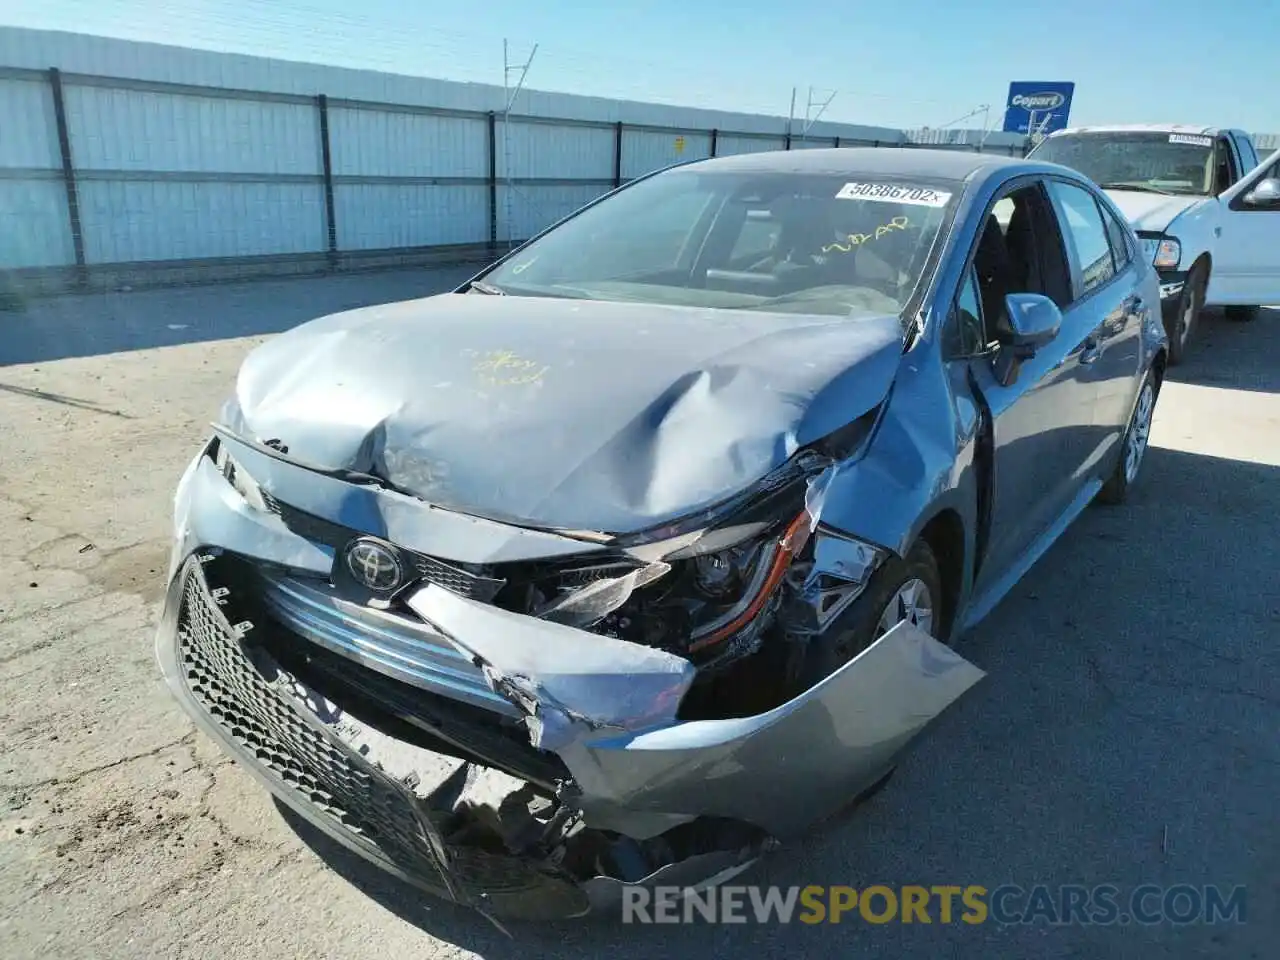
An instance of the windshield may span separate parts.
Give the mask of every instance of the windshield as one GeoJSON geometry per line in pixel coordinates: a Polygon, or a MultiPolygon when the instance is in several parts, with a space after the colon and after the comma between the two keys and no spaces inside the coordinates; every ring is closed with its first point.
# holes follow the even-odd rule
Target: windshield
{"type": "Polygon", "coordinates": [[[530,296],[566,297],[705,307],[836,315],[900,313],[920,281],[939,230],[959,198],[960,184],[949,181],[904,181],[873,177],[722,172],[676,169],[639,182],[573,217],[483,277],[488,292],[530,296]]]}
{"type": "Polygon", "coordinates": [[[1209,195],[1212,191],[1215,171],[1213,137],[1178,133],[1127,132],[1105,133],[1100,132],[1049,137],[1032,153],[1034,159],[1063,165],[1075,169],[1105,188],[1148,190],[1179,195],[1209,195]]]}

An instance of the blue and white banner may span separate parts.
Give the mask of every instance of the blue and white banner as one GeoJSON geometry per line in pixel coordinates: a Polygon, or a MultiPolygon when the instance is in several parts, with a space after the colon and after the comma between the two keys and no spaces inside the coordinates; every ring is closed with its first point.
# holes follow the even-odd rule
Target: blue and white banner
{"type": "Polygon", "coordinates": [[[1066,127],[1074,89],[1074,82],[1062,81],[1015,81],[1010,84],[1003,127],[1003,131],[1027,134],[1034,131],[1048,134],[1066,127]]]}

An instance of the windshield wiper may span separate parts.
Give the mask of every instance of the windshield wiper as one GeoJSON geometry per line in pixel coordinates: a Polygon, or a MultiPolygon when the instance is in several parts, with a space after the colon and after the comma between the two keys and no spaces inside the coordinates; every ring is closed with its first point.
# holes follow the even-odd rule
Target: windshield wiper
{"type": "Polygon", "coordinates": [[[1129,190],[1137,192],[1145,192],[1168,196],[1173,195],[1170,191],[1163,190],[1144,184],[1132,182],[1109,182],[1098,184],[1103,189],[1114,189],[1129,190]]]}
{"type": "Polygon", "coordinates": [[[471,281],[468,286],[468,289],[487,295],[503,296],[507,295],[505,290],[491,284],[481,281],[471,281]]]}

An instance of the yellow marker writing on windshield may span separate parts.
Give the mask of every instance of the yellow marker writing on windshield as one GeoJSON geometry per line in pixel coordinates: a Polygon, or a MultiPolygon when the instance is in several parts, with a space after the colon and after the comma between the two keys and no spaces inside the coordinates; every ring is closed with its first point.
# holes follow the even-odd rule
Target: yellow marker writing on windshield
{"type": "Polygon", "coordinates": [[[910,224],[907,216],[897,216],[876,228],[873,234],[850,234],[846,236],[847,243],[836,242],[821,247],[822,253],[837,251],[848,254],[855,247],[875,239],[878,239],[896,230],[906,229],[910,224]]]}

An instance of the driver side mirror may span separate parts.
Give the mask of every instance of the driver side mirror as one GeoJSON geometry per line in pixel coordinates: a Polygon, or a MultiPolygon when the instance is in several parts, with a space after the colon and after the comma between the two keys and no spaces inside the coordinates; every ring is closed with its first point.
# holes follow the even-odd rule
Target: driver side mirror
{"type": "Polygon", "coordinates": [[[1264,209],[1273,209],[1280,208],[1280,179],[1273,177],[1268,177],[1256,184],[1254,188],[1243,197],[1243,202],[1246,206],[1264,209]]]}
{"type": "Polygon", "coordinates": [[[1005,302],[1011,333],[1006,336],[1008,346],[1012,347],[1022,359],[1030,358],[1039,349],[1054,339],[1058,333],[1062,322],[1062,315],[1057,305],[1049,298],[1043,295],[1027,293],[1013,293],[1006,297],[1005,302]]]}
{"type": "Polygon", "coordinates": [[[994,372],[1001,385],[1010,386],[1016,382],[1020,363],[1034,357],[1037,351],[1052,341],[1058,334],[1062,321],[1062,314],[1055,302],[1043,295],[1027,293],[1013,293],[1004,298],[1009,327],[999,339],[1000,349],[996,352],[994,372]]]}

